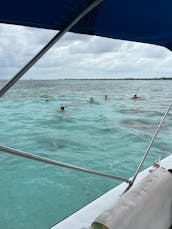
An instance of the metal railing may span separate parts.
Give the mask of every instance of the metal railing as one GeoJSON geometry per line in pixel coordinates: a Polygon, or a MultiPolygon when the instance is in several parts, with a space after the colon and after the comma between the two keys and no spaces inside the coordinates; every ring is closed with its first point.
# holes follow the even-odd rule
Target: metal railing
{"type": "Polygon", "coordinates": [[[130,181],[124,178],[107,174],[102,173],[97,171],[91,170],[81,167],[69,164],[54,160],[44,157],[39,156],[37,155],[31,154],[21,151],[11,148],[0,145],[0,151],[6,152],[12,154],[23,157],[34,160],[50,164],[62,167],[87,173],[108,178],[122,181],[128,183],[130,183],[130,181]]]}
{"type": "Polygon", "coordinates": [[[129,184],[129,185],[125,191],[124,192],[124,193],[129,190],[134,183],[134,182],[136,179],[137,175],[138,175],[145,160],[148,154],[149,153],[153,143],[158,134],[159,131],[162,125],[170,110],[172,106],[172,103],[168,108],[163,117],[159,123],[159,124],[156,129],[148,146],[140,162],[138,167],[137,168],[135,173],[130,183],[129,184]]]}

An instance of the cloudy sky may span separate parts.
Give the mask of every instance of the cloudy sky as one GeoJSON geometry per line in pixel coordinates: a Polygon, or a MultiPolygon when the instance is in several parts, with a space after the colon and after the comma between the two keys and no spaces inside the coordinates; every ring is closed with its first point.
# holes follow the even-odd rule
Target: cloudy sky
{"type": "MultiPolygon", "coordinates": [[[[46,53],[42,59],[38,61],[32,69],[27,72],[23,79],[53,79],[76,78],[120,78],[135,77],[139,78],[164,77],[172,77],[172,53],[168,50],[162,47],[151,45],[132,42],[122,41],[105,38],[67,33],[59,42],[46,53]]],[[[20,26],[0,24],[0,79],[9,79],[37,53],[57,32],[50,30],[38,29],[20,26]]]]}

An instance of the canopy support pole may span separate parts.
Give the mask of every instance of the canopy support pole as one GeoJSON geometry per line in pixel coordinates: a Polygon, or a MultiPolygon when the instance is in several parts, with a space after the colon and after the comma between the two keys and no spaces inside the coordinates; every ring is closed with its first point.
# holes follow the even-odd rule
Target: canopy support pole
{"type": "Polygon", "coordinates": [[[108,174],[106,174],[92,170],[91,170],[81,167],[69,164],[47,158],[32,154],[31,154],[21,151],[11,148],[0,145],[0,151],[2,151],[15,155],[27,158],[38,161],[46,163],[51,164],[62,167],[78,171],[83,172],[100,176],[116,180],[119,180],[128,183],[130,183],[130,181],[126,179],[121,177],[115,176],[108,174]]]}
{"type": "Polygon", "coordinates": [[[6,84],[4,86],[0,91],[0,97],[14,85],[29,69],[45,54],[60,38],[75,25],[76,25],[78,21],[79,21],[87,14],[92,10],[98,6],[103,0],[94,0],[89,6],[72,21],[64,30],[60,31],[44,46],[29,62],[6,84]]]}
{"type": "Polygon", "coordinates": [[[135,180],[140,171],[143,164],[149,152],[156,137],[164,121],[170,110],[172,106],[172,103],[168,108],[160,122],[154,133],[154,135],[153,135],[151,140],[143,156],[137,169],[136,170],[135,174],[134,175],[127,188],[124,192],[124,193],[130,189],[134,183],[135,180]]]}

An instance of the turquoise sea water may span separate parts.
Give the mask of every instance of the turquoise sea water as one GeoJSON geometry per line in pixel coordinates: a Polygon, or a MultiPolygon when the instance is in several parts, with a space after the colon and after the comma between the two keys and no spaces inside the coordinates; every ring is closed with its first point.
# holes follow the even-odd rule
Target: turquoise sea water
{"type": "MultiPolygon", "coordinates": [[[[132,176],[145,150],[158,123],[171,102],[172,94],[172,81],[165,81],[153,80],[149,81],[139,80],[67,80],[45,81],[30,81],[19,81],[5,96],[0,99],[0,144],[35,154],[103,172],[128,178],[132,176]],[[64,114],[57,112],[62,103],[66,110],[64,114]],[[141,98],[135,101],[130,98],[136,93],[141,98]],[[91,104],[87,102],[90,97],[94,97],[95,103],[91,104]],[[105,93],[109,95],[109,100],[104,100],[105,93]]],[[[26,159],[0,152],[0,228],[7,229],[46,229],[85,205],[110,189],[120,183],[113,180],[82,173],[26,159]]],[[[171,154],[172,142],[172,117],[170,113],[161,130],[143,167],[144,168],[150,165],[161,155],[161,159],[171,154]]]]}

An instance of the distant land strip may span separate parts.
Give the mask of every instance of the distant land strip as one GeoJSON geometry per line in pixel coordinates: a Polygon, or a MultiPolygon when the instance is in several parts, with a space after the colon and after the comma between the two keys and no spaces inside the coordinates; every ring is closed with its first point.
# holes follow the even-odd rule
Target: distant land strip
{"type": "MultiPolygon", "coordinates": [[[[27,79],[22,79],[19,81],[31,81],[29,80],[33,81],[31,80],[39,81],[44,80],[42,81],[46,80],[44,81],[48,80],[46,81],[53,80],[51,81],[56,80],[172,80],[172,77],[168,77],[152,78],[65,78],[51,79],[45,78],[47,79],[34,79],[34,76],[33,78],[27,79]]],[[[10,79],[0,79],[1,83],[3,81],[7,81],[10,79]]]]}
{"type": "Polygon", "coordinates": [[[163,77],[159,78],[77,78],[79,79],[75,78],[66,78],[63,80],[172,80],[172,77],[163,77]]]}

